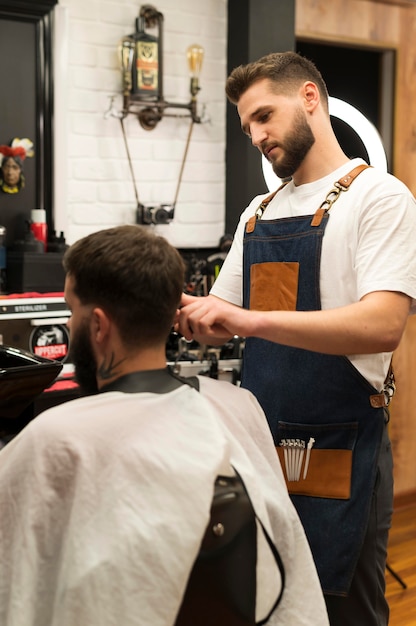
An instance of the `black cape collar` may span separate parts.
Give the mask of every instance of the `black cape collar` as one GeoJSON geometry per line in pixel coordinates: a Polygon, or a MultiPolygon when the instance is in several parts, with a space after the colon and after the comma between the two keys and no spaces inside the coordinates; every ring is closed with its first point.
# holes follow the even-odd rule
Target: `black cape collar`
{"type": "Polygon", "coordinates": [[[199,383],[197,377],[182,377],[174,373],[170,366],[163,369],[148,370],[129,373],[108,384],[101,388],[100,393],[111,391],[120,391],[124,393],[135,393],[146,392],[163,394],[168,393],[186,384],[199,390],[199,383]]]}

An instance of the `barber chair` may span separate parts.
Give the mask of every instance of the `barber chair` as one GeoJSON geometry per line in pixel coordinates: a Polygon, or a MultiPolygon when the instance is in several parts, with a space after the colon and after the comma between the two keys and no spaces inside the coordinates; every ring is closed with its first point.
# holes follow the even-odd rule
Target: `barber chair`
{"type": "Polygon", "coordinates": [[[230,626],[260,626],[266,623],[280,601],[283,593],[285,577],[283,564],[277,549],[260,521],[256,515],[241,477],[237,473],[234,477],[220,476],[216,479],[209,522],[202,540],[199,553],[190,574],[175,626],[212,626],[216,624],[230,626]],[[257,527],[256,519],[273,556],[281,578],[281,589],[268,615],[256,622],[256,599],[257,527]]]}
{"type": "Polygon", "coordinates": [[[22,429],[34,416],[34,400],[47,387],[54,381],[62,369],[62,363],[41,357],[20,349],[0,344],[0,447],[6,443],[22,429]]]}

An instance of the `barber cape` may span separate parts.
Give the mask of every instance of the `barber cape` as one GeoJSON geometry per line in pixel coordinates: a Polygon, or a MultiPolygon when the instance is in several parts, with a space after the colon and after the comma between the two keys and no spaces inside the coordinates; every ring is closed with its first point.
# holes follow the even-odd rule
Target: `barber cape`
{"type": "MultiPolygon", "coordinates": [[[[269,624],[323,626],[328,624],[322,595],[305,536],[289,499],[264,415],[253,395],[230,384],[201,378],[201,393],[185,385],[167,394],[109,392],[69,402],[51,409],[36,418],[0,452],[0,625],[5,626],[173,626],[208,521],[216,475],[231,473],[231,463],[242,476],[256,512],[278,547],[286,572],[286,583],[283,597],[269,624]]],[[[257,619],[266,616],[281,588],[281,578],[266,543],[259,540],[257,619]]]]}

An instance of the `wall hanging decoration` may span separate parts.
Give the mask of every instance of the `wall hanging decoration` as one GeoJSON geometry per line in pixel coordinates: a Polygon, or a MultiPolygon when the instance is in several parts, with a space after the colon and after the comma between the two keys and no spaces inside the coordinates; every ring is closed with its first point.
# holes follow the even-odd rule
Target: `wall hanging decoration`
{"type": "Polygon", "coordinates": [[[186,54],[190,76],[190,100],[184,103],[165,101],[163,90],[163,27],[164,17],[154,6],[147,4],[141,6],[135,25],[135,32],[124,37],[120,42],[118,48],[122,77],[123,99],[123,107],[121,111],[117,111],[114,105],[115,95],[111,96],[110,105],[104,116],[119,118],[137,204],[136,222],[140,224],[166,224],[172,221],[194,124],[199,124],[209,119],[204,119],[204,107],[201,115],[198,114],[197,97],[200,88],[199,79],[204,53],[204,49],[198,44],[192,44],[187,48],[186,54]],[[148,131],[154,129],[163,117],[189,117],[190,125],[173,202],[149,206],[143,204],[139,199],[124,123],[124,119],[131,114],[136,115],[141,127],[148,131]],[[173,113],[171,109],[181,109],[182,113],[173,113]],[[156,34],[149,33],[146,28],[156,31],[156,34]]]}
{"type": "Polygon", "coordinates": [[[34,155],[33,146],[33,142],[27,138],[20,139],[15,137],[9,145],[0,145],[0,188],[2,192],[12,194],[18,193],[25,185],[25,180],[23,172],[23,162],[26,157],[31,157],[34,155]]]}
{"type": "Polygon", "coordinates": [[[171,102],[165,101],[163,87],[163,27],[164,17],[154,6],[146,4],[141,6],[135,25],[135,32],[123,38],[119,45],[119,57],[122,75],[123,89],[123,117],[131,113],[136,114],[142,127],[147,130],[152,130],[164,116],[176,117],[185,115],[172,113],[169,109],[182,109],[194,122],[198,123],[202,121],[197,111],[197,95],[200,90],[199,79],[204,53],[203,48],[198,44],[191,44],[186,51],[190,76],[190,100],[185,103],[171,102]],[[156,29],[156,35],[149,33],[145,28],[156,29]]]}

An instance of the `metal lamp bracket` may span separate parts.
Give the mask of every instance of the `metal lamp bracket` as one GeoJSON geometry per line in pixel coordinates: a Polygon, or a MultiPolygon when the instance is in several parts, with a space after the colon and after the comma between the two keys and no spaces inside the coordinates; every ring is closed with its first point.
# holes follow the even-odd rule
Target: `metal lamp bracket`
{"type": "Polygon", "coordinates": [[[165,100],[163,90],[163,27],[164,19],[163,14],[156,9],[153,5],[147,4],[141,6],[139,16],[144,19],[145,27],[152,28],[157,28],[158,50],[158,97],[153,101],[138,94],[131,93],[131,85],[124,85],[123,98],[123,109],[121,113],[122,117],[132,114],[136,115],[141,126],[146,130],[150,130],[154,129],[163,117],[190,117],[193,123],[200,123],[203,121],[202,116],[198,115],[197,106],[197,95],[200,90],[198,78],[192,77],[190,86],[191,98],[189,102],[185,103],[170,102],[165,100]],[[172,109],[182,109],[183,113],[174,113],[167,110],[172,109]]]}

